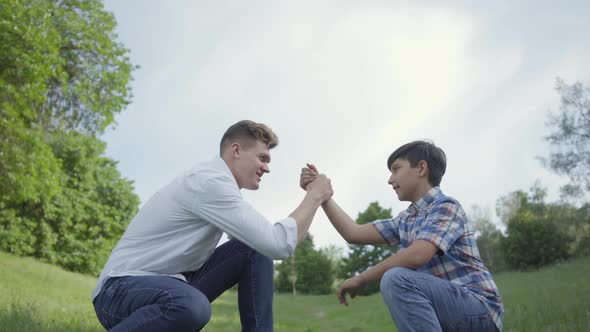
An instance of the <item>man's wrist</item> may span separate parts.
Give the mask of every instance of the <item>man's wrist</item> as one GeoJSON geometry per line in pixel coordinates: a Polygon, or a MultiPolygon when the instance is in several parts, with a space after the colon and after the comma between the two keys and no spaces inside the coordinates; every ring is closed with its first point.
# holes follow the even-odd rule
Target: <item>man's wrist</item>
{"type": "Polygon", "coordinates": [[[318,207],[323,203],[321,195],[312,190],[311,191],[307,191],[307,195],[318,207]]]}

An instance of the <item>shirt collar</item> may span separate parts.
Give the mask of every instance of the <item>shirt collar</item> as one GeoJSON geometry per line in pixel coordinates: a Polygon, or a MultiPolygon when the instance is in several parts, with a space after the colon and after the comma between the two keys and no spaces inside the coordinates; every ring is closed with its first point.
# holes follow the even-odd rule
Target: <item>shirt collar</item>
{"type": "Polygon", "coordinates": [[[442,195],[442,192],[439,186],[435,186],[437,187],[434,187],[426,193],[419,199],[408,208],[409,211],[418,211],[426,209],[438,196],[442,195]]]}
{"type": "Polygon", "coordinates": [[[233,179],[236,186],[237,188],[238,186],[237,181],[233,175],[229,167],[223,158],[219,156],[215,156],[212,161],[212,164],[214,168],[219,170],[225,173],[233,179]]]}

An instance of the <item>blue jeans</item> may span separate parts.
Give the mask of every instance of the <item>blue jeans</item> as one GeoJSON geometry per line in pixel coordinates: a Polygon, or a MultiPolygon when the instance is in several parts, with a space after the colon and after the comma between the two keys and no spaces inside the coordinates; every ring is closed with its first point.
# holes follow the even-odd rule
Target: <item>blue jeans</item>
{"type": "Polygon", "coordinates": [[[381,292],[396,326],[400,332],[413,331],[497,331],[496,327],[485,304],[464,288],[447,281],[428,274],[401,267],[397,267],[389,270],[385,273],[381,281],[381,292]]]}
{"type": "Polygon", "coordinates": [[[243,331],[273,331],[273,261],[236,240],[230,240],[216,249],[202,267],[195,271],[183,273],[188,282],[165,276],[129,276],[109,278],[93,302],[100,323],[109,331],[200,331],[211,318],[211,303],[226,290],[238,283],[238,304],[243,331]]]}

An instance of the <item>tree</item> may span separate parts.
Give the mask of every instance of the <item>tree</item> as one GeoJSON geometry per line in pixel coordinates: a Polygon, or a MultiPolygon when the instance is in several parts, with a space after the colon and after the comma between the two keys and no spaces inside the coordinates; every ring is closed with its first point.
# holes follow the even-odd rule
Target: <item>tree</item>
{"type": "Polygon", "coordinates": [[[470,216],[470,222],[474,225],[473,228],[475,232],[477,245],[482,259],[486,267],[491,271],[498,272],[506,269],[506,265],[503,253],[502,252],[501,243],[503,236],[501,232],[492,221],[490,211],[475,205],[471,207],[470,216]]]}
{"type": "Polygon", "coordinates": [[[553,221],[560,232],[566,234],[568,241],[567,245],[568,251],[568,255],[573,256],[586,256],[590,255],[590,204],[586,203],[579,208],[572,204],[564,201],[560,201],[554,203],[548,204],[547,218],[553,221]]]}
{"type": "Polygon", "coordinates": [[[120,43],[116,42],[114,30],[116,23],[112,14],[103,10],[103,3],[98,0],[61,0],[57,1],[5,0],[0,5],[0,97],[3,115],[7,113],[23,118],[28,126],[42,128],[46,131],[61,129],[69,131],[74,130],[85,133],[100,134],[114,121],[114,116],[126,107],[131,97],[129,82],[134,68],[127,55],[129,51],[120,43]]]}
{"type": "Polygon", "coordinates": [[[277,278],[276,287],[279,292],[285,292],[309,294],[327,294],[331,293],[334,276],[331,259],[325,253],[320,250],[315,250],[312,237],[309,233],[306,238],[298,244],[294,255],[287,259],[277,265],[277,270],[278,274],[277,278]]]}
{"type": "Polygon", "coordinates": [[[572,182],[562,188],[562,193],[567,196],[581,196],[583,191],[590,192],[590,89],[584,86],[580,81],[570,85],[566,84],[562,79],[558,78],[556,84],[556,89],[561,96],[560,109],[558,113],[550,114],[547,124],[553,131],[545,138],[553,149],[549,156],[549,160],[541,158],[543,164],[558,174],[567,175],[572,182]]]}
{"type": "Polygon", "coordinates": [[[545,190],[535,184],[528,193],[521,191],[515,191],[509,195],[512,201],[519,200],[518,208],[507,222],[507,236],[501,240],[502,247],[506,261],[511,268],[522,270],[540,267],[569,257],[568,245],[571,241],[568,235],[558,226],[559,220],[553,219],[555,207],[544,202],[545,190]]]}
{"type": "MultiPolygon", "coordinates": [[[[342,264],[339,270],[339,277],[346,279],[363,272],[370,267],[375,265],[394,254],[396,251],[397,247],[392,247],[388,245],[350,245],[348,257],[342,259],[342,264]]],[[[356,220],[357,224],[365,224],[377,220],[391,218],[391,209],[384,209],[376,202],[371,202],[367,209],[359,214],[356,220]]],[[[366,295],[379,292],[379,285],[376,281],[375,283],[368,284],[361,294],[366,295]]]]}
{"type": "Polygon", "coordinates": [[[96,137],[114,122],[114,116],[125,108],[131,97],[129,82],[133,68],[123,45],[116,42],[115,21],[112,14],[104,11],[100,0],[60,0],[56,1],[6,0],[0,3],[0,249],[20,255],[32,255],[75,271],[96,273],[137,208],[139,200],[133,192],[132,183],[122,178],[116,169],[116,162],[104,156],[105,145],[96,137]]]}

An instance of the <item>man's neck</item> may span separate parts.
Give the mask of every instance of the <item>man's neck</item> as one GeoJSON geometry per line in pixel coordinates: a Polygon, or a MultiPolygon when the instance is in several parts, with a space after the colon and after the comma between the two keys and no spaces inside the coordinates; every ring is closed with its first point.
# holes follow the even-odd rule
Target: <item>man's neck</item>
{"type": "Polygon", "coordinates": [[[227,155],[228,154],[225,154],[221,156],[221,158],[225,163],[229,169],[236,182],[238,185],[239,189],[242,189],[239,182],[238,183],[238,179],[236,176],[236,171],[233,163],[233,159],[232,157],[227,155]]]}

